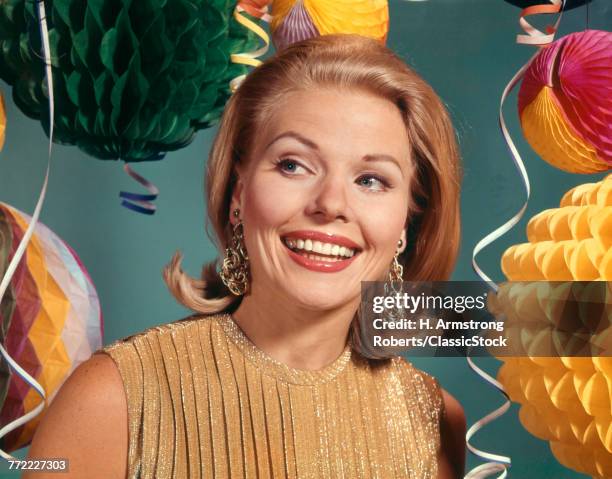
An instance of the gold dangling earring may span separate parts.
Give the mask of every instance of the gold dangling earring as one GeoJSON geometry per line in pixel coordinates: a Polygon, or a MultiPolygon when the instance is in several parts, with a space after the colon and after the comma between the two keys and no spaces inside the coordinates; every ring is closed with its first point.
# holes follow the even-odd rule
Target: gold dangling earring
{"type": "MultiPolygon", "coordinates": [[[[246,294],[249,288],[249,261],[244,241],[243,223],[240,219],[233,228],[233,233],[229,245],[226,249],[221,271],[220,276],[223,282],[233,295],[240,296],[246,294]]],[[[239,208],[233,211],[234,217],[239,218],[240,212],[239,208]]]]}
{"type": "MultiPolygon", "coordinates": [[[[400,250],[403,244],[401,238],[398,242],[398,248],[391,264],[388,276],[388,282],[384,288],[385,294],[401,294],[403,287],[403,267],[399,262],[400,250]]],[[[399,310],[392,309],[387,312],[389,321],[396,321],[400,319],[398,316],[399,310]]]]}
{"type": "Polygon", "coordinates": [[[391,283],[395,282],[399,282],[403,281],[403,266],[399,262],[399,257],[400,253],[399,248],[400,250],[403,244],[401,238],[398,242],[398,249],[394,257],[389,273],[389,280],[391,283]]]}

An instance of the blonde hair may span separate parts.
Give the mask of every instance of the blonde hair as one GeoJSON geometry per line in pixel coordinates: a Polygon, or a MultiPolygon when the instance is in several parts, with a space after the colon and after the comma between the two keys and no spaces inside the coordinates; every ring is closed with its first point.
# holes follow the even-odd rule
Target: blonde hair
{"type": "MultiPolygon", "coordinates": [[[[325,87],[364,90],[390,101],[398,107],[406,125],[417,174],[411,187],[414,207],[409,216],[407,248],[399,258],[404,267],[404,278],[412,281],[446,280],[452,271],[458,251],[460,230],[459,207],[460,173],[458,149],[453,128],[446,109],[433,89],[392,52],[377,41],[354,35],[328,35],[297,43],[288,47],[251,72],[227,104],[210,154],[205,182],[208,217],[207,231],[223,252],[232,233],[229,217],[230,202],[235,181],[235,167],[247,160],[257,136],[271,116],[280,99],[292,91],[325,87]],[[214,230],[212,236],[208,228],[211,224],[214,230]]],[[[201,279],[190,278],[181,269],[181,255],[177,252],[164,271],[164,278],[171,292],[181,304],[199,313],[231,312],[237,308],[242,297],[232,295],[221,281],[215,261],[204,266],[201,279]]],[[[352,337],[354,347],[358,337],[355,319],[352,337]]]]}

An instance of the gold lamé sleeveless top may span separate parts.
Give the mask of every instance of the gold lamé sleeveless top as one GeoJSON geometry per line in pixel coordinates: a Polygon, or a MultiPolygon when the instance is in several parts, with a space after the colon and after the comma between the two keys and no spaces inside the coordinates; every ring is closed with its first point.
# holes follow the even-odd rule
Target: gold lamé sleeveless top
{"type": "Polygon", "coordinates": [[[373,478],[432,479],[437,477],[437,453],[439,446],[439,419],[444,409],[438,382],[399,357],[384,361],[369,361],[347,348],[341,356],[322,370],[312,371],[293,369],[272,359],[254,345],[228,315],[192,318],[157,327],[107,346],[101,350],[113,358],[122,377],[128,403],[128,478],[195,478],[236,479],[249,478],[350,479],[373,478]]]}

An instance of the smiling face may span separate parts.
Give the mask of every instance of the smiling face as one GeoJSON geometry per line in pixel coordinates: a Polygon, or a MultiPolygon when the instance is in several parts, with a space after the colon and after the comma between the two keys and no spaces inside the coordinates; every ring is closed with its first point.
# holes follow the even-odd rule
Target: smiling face
{"type": "Polygon", "coordinates": [[[231,211],[239,207],[251,271],[251,293],[254,297],[271,298],[315,310],[329,310],[359,301],[361,281],[384,280],[401,238],[405,244],[405,226],[411,200],[410,187],[413,170],[409,140],[399,109],[390,102],[372,94],[356,90],[318,89],[287,94],[281,103],[275,106],[269,123],[259,132],[249,158],[238,172],[238,181],[233,193],[231,211]]]}

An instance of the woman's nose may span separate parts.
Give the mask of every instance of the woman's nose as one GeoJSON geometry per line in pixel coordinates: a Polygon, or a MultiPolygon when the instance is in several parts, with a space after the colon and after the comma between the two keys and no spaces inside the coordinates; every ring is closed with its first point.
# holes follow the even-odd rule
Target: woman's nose
{"type": "Polygon", "coordinates": [[[311,215],[316,216],[325,221],[334,221],[339,219],[343,221],[348,221],[350,205],[348,203],[345,179],[335,175],[327,175],[321,182],[318,187],[308,211],[311,215]]]}

